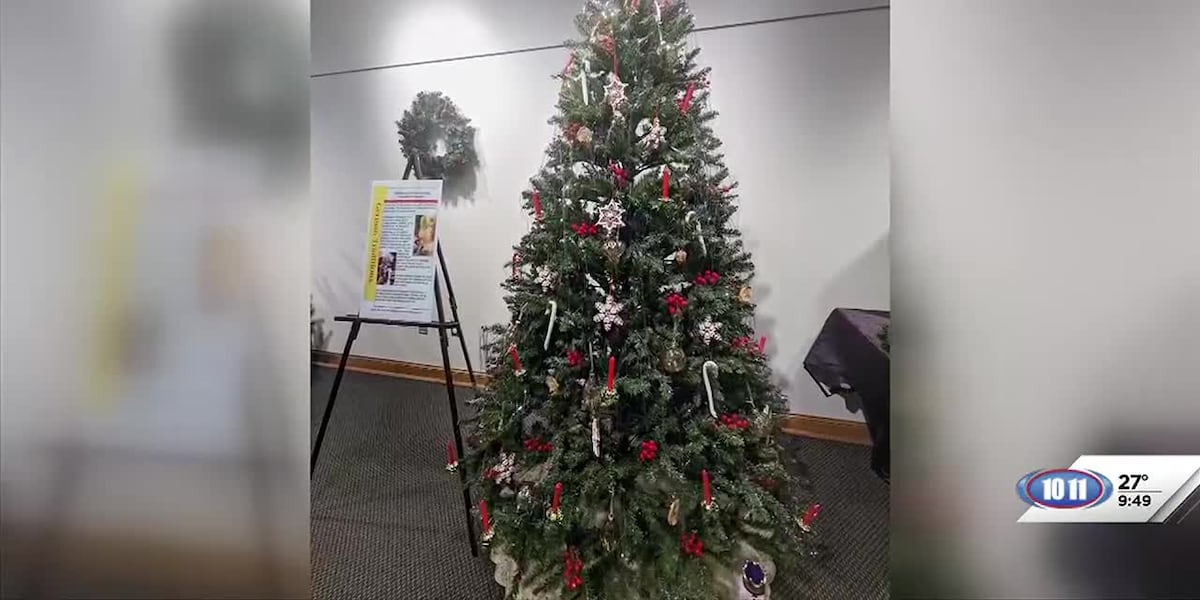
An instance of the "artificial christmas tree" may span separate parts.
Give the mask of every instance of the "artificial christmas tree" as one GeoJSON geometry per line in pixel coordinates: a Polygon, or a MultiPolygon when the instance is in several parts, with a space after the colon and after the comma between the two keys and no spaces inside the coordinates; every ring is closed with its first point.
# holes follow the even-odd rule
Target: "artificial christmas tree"
{"type": "Polygon", "coordinates": [[[492,386],[475,401],[479,413],[467,422],[469,480],[480,503],[481,539],[488,541],[499,580],[514,598],[763,598],[776,568],[793,569],[813,528],[797,519],[802,509],[774,438],[785,401],[770,380],[763,337],[753,344],[752,264],[729,220],[735,211],[733,188],[709,123],[717,114],[707,106],[708,69],[696,67],[697,49],[686,48],[694,21],[682,1],[589,0],[576,24],[584,40],[567,42],[571,57],[562,73],[557,115],[550,120],[559,131],[525,197],[534,225],[516,247],[505,299],[513,317],[509,327],[497,327],[489,351],[492,386]]]}

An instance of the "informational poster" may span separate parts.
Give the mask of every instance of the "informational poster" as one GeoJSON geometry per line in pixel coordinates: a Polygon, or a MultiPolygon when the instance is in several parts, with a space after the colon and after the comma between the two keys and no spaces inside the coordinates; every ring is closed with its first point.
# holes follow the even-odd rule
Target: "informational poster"
{"type": "Polygon", "coordinates": [[[442,180],[408,180],[374,181],[372,185],[367,242],[364,284],[360,315],[366,317],[428,322],[433,320],[434,292],[437,264],[438,213],[442,196],[442,180]]]}

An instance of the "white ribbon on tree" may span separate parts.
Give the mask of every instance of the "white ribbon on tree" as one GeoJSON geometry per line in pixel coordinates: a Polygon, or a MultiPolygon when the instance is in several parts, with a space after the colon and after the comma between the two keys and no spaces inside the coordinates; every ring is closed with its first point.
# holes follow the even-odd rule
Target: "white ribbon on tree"
{"type": "Polygon", "coordinates": [[[587,282],[595,291],[603,296],[607,296],[608,294],[607,290],[590,274],[585,274],[585,279],[587,282]]]}
{"type": "Polygon", "coordinates": [[[582,97],[583,103],[585,106],[589,104],[589,95],[587,79],[590,77],[589,62],[586,58],[582,62],[582,66],[580,70],[580,78],[582,97]]]}
{"type": "MultiPolygon", "coordinates": [[[[703,253],[707,256],[707,250],[703,235],[702,229],[698,219],[696,219],[696,230],[703,253]]],[[[691,222],[695,216],[695,211],[688,211],[685,216],[685,224],[691,222]]]]}
{"type": "Polygon", "coordinates": [[[544,342],[544,350],[549,350],[550,342],[554,328],[557,316],[557,302],[552,299],[549,303],[548,311],[550,314],[550,320],[544,342]]]}
{"type": "Polygon", "coordinates": [[[660,43],[660,47],[663,43],[663,39],[661,31],[661,24],[662,20],[660,0],[655,0],[654,4],[655,6],[655,10],[656,26],[658,31],[658,35],[660,43]]]}
{"type": "Polygon", "coordinates": [[[702,364],[702,374],[705,387],[710,415],[715,419],[718,417],[715,409],[711,384],[709,376],[709,367],[711,366],[714,372],[718,371],[718,365],[713,361],[709,360],[702,364]]]}

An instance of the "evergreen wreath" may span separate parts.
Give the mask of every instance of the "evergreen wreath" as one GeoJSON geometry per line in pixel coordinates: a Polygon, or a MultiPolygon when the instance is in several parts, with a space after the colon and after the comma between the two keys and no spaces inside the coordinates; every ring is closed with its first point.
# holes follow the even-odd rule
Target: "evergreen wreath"
{"type": "Polygon", "coordinates": [[[423,178],[453,181],[471,174],[478,164],[474,143],[475,129],[470,124],[470,120],[459,113],[457,106],[447,97],[440,92],[426,92],[418,93],[410,108],[404,112],[402,119],[397,122],[400,146],[406,159],[416,159],[421,168],[421,174],[423,178]],[[439,140],[444,143],[445,154],[435,154],[439,140]]]}

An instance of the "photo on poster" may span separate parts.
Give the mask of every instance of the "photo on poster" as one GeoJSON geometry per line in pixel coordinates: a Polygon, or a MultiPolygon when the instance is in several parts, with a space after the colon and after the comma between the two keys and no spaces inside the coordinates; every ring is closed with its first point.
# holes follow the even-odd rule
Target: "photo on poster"
{"type": "Polygon", "coordinates": [[[380,252],[377,262],[376,285],[394,285],[397,256],[397,252],[385,250],[380,252]]]}
{"type": "Polygon", "coordinates": [[[413,234],[412,255],[428,257],[433,255],[436,249],[436,212],[417,213],[414,219],[413,234]]]}

